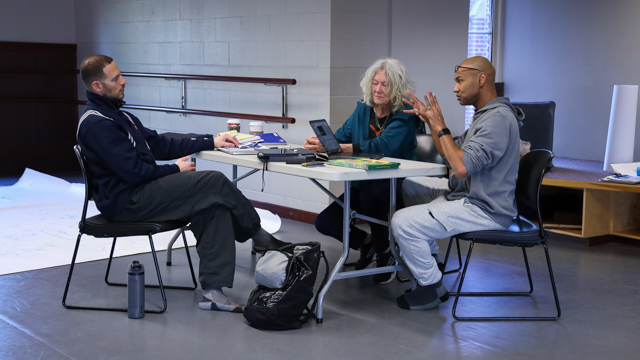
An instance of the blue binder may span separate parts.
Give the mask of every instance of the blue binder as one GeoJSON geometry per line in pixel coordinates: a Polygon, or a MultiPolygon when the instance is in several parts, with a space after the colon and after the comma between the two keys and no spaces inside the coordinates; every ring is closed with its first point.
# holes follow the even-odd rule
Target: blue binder
{"type": "Polygon", "coordinates": [[[264,140],[260,144],[261,146],[276,145],[286,145],[287,143],[284,139],[274,132],[275,133],[271,133],[257,134],[255,134],[264,140]]]}

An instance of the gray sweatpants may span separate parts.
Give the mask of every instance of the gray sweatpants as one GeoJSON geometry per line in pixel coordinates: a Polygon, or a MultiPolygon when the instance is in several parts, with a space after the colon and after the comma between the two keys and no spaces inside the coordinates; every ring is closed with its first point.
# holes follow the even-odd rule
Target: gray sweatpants
{"type": "Polygon", "coordinates": [[[441,279],[442,275],[432,254],[436,254],[438,249],[435,239],[446,238],[456,234],[471,231],[498,229],[505,229],[494,221],[479,208],[469,202],[467,198],[453,201],[448,201],[444,196],[449,192],[447,179],[426,177],[406,178],[402,189],[405,207],[395,213],[391,221],[391,226],[394,237],[402,251],[403,257],[413,275],[420,285],[424,286],[436,283],[441,279]]]}
{"type": "Polygon", "coordinates": [[[191,229],[197,241],[196,248],[200,259],[199,278],[202,288],[206,290],[216,287],[232,287],[235,269],[235,240],[244,242],[256,233],[260,228],[260,218],[253,206],[227,177],[216,171],[191,171],[173,174],[151,181],[133,196],[122,213],[116,217],[115,221],[154,221],[181,220],[191,222],[191,229]]]}

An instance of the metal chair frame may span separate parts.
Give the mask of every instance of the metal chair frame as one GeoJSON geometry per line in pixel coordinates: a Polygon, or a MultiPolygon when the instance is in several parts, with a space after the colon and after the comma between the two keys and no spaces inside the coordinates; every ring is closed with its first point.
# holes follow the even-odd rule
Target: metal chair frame
{"type": "Polygon", "coordinates": [[[520,188],[516,186],[516,197],[519,207],[521,201],[538,213],[538,226],[519,215],[513,220],[510,229],[516,229],[511,231],[480,231],[461,234],[451,237],[445,263],[447,262],[453,239],[471,241],[455,296],[452,312],[454,319],[462,321],[551,321],[558,320],[561,315],[561,311],[547,244],[547,234],[544,229],[539,208],[539,193],[545,169],[554,157],[553,153],[547,150],[535,150],[523,157],[531,157],[525,160],[526,164],[533,163],[533,169],[523,168],[522,159],[518,183],[521,187],[528,186],[532,192],[532,186],[538,186],[535,190],[535,199],[524,200],[518,195],[520,188]],[[477,316],[459,317],[456,312],[460,296],[476,297],[499,296],[530,296],[534,289],[526,248],[535,246],[542,245],[544,249],[557,312],[556,316],[505,316],[497,317],[477,316]],[[529,291],[481,292],[461,292],[473,248],[475,243],[521,247],[529,284],[529,291]],[[526,171],[530,171],[528,178],[532,179],[539,172],[539,178],[536,182],[532,180],[528,183],[524,180],[526,171]],[[521,236],[527,235],[526,240],[521,236]],[[519,184],[523,178],[523,185],[519,184]]]}
{"type": "Polygon", "coordinates": [[[145,310],[145,313],[164,313],[167,308],[165,289],[196,290],[197,283],[184,230],[187,223],[180,221],[148,222],[142,223],[116,223],[110,224],[101,214],[86,219],[88,203],[92,198],[92,187],[91,176],[86,166],[86,161],[83,156],[79,145],[75,145],[74,150],[79,161],[85,182],[85,197],[82,215],[79,225],[79,231],[63,296],[62,303],[65,308],[71,309],[96,310],[128,312],[127,308],[71,305],[66,303],[71,280],[75,266],[80,243],[83,233],[99,238],[113,238],[107,267],[104,280],[107,285],[114,286],[127,286],[127,283],[119,283],[108,281],[117,238],[122,237],[121,232],[114,230],[110,235],[109,227],[118,228],[125,226],[137,230],[132,234],[123,236],[135,236],[144,235],[148,236],[158,281],[157,285],[153,284],[145,285],[145,288],[159,288],[163,302],[163,307],[157,310],[155,309],[145,310]],[[186,286],[164,285],[162,280],[152,235],[157,233],[178,229],[182,235],[192,279],[194,286],[186,286]],[[108,231],[96,233],[87,230],[87,225],[95,224],[108,231]]]}

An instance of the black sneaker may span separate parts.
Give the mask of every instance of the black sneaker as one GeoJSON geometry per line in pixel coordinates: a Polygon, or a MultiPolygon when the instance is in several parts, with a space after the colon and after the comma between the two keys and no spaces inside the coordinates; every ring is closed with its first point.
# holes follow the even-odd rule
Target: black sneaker
{"type": "MultiPolygon", "coordinates": [[[[386,252],[388,253],[381,254],[377,256],[376,267],[380,267],[396,265],[397,261],[391,252],[386,252]]],[[[376,274],[373,277],[374,283],[381,284],[387,284],[391,282],[394,278],[396,274],[396,271],[392,271],[392,272],[376,274]]]]}
{"type": "Polygon", "coordinates": [[[280,248],[286,245],[291,244],[290,242],[284,242],[273,237],[268,241],[262,241],[258,242],[254,240],[252,245],[252,249],[255,253],[262,254],[266,253],[269,250],[275,250],[280,248]]]}
{"type": "Polygon", "coordinates": [[[364,269],[370,265],[372,261],[375,254],[372,242],[367,244],[363,244],[360,249],[360,257],[356,263],[354,269],[356,270],[360,270],[364,269]]]}
{"type": "Polygon", "coordinates": [[[436,283],[426,286],[422,286],[418,284],[417,289],[414,291],[406,293],[397,298],[397,304],[400,308],[408,310],[427,310],[436,307],[440,304],[445,302],[449,299],[450,295],[446,288],[442,283],[442,279],[436,283]]]}

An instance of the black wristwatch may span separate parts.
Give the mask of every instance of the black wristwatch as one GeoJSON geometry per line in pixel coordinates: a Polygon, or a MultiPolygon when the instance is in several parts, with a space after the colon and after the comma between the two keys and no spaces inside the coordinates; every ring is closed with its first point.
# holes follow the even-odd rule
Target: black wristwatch
{"type": "Polygon", "coordinates": [[[438,136],[439,138],[443,136],[444,135],[451,135],[451,133],[449,129],[448,128],[444,128],[439,131],[438,136]]]}

